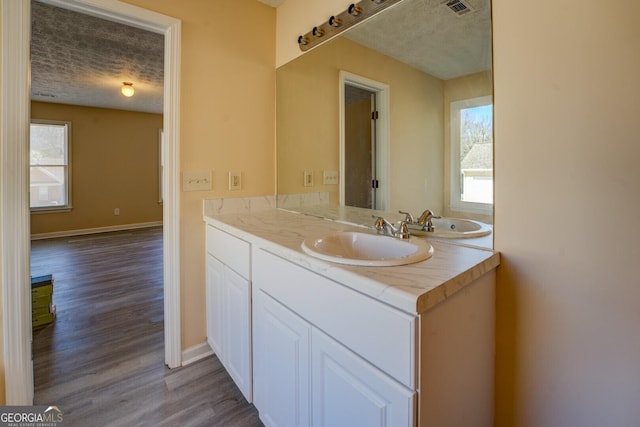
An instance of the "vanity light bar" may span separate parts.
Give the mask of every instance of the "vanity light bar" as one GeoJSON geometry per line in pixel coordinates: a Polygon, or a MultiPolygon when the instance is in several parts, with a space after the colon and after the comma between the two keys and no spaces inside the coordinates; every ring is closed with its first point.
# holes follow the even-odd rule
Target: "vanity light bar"
{"type": "Polygon", "coordinates": [[[381,11],[403,0],[361,0],[360,2],[351,4],[348,9],[337,15],[331,16],[327,22],[315,27],[309,32],[298,37],[298,45],[302,52],[306,51],[318,45],[358,23],[370,18],[381,11]]]}

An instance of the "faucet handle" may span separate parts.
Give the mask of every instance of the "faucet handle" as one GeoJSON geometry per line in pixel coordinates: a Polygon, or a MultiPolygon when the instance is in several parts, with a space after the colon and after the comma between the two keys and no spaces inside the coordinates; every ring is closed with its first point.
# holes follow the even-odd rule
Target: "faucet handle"
{"type": "Polygon", "coordinates": [[[372,227],[377,230],[379,234],[381,234],[385,232],[386,220],[382,217],[374,215],[372,215],[372,218],[375,218],[374,226],[372,227]]]}
{"type": "Polygon", "coordinates": [[[415,222],[414,218],[411,213],[399,210],[398,213],[405,215],[405,221],[408,223],[413,223],[415,222]]]}
{"type": "Polygon", "coordinates": [[[410,238],[410,234],[408,226],[406,221],[401,221],[398,226],[396,232],[396,237],[403,240],[405,239],[409,239],[410,238]]]}

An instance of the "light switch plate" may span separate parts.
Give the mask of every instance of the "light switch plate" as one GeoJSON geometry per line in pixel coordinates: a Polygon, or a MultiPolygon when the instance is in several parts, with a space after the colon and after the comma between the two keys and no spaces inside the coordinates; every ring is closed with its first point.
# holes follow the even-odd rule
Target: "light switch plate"
{"type": "Polygon", "coordinates": [[[229,173],[229,190],[233,191],[234,190],[240,190],[241,188],[241,172],[237,172],[231,171],[229,173]]]}
{"type": "Polygon", "coordinates": [[[338,171],[334,171],[324,170],[323,173],[323,184],[326,185],[337,185],[338,183],[339,173],[338,171]]]}
{"type": "Polygon", "coordinates": [[[182,187],[183,191],[206,191],[212,189],[212,180],[210,171],[204,171],[202,172],[183,172],[182,177],[182,187]]]}

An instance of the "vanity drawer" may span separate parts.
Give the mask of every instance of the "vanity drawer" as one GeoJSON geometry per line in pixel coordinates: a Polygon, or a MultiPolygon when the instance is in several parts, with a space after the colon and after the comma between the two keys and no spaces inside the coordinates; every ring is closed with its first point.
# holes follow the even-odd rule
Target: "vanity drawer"
{"type": "Polygon", "coordinates": [[[256,249],[254,253],[253,266],[253,286],[259,288],[312,324],[406,386],[412,389],[416,389],[416,338],[417,318],[359,293],[349,288],[261,249],[256,249]]]}
{"type": "Polygon", "coordinates": [[[249,243],[231,235],[210,225],[206,225],[206,251],[213,256],[246,279],[250,279],[250,257],[251,247],[249,243]]]}

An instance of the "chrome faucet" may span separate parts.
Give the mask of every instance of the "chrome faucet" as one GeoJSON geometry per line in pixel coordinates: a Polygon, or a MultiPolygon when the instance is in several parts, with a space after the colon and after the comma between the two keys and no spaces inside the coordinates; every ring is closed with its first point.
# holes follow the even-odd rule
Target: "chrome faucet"
{"type": "Polygon", "coordinates": [[[384,234],[384,235],[401,239],[409,239],[410,235],[408,227],[406,221],[400,221],[396,227],[383,217],[378,217],[374,215],[371,217],[376,218],[374,225],[374,228],[377,230],[378,234],[384,234]]]}
{"type": "Polygon", "coordinates": [[[432,221],[433,218],[442,218],[439,216],[435,216],[431,210],[427,209],[420,216],[417,220],[408,212],[399,211],[399,213],[405,215],[405,222],[411,225],[415,225],[419,226],[423,231],[432,232],[434,231],[434,227],[432,221]]]}

